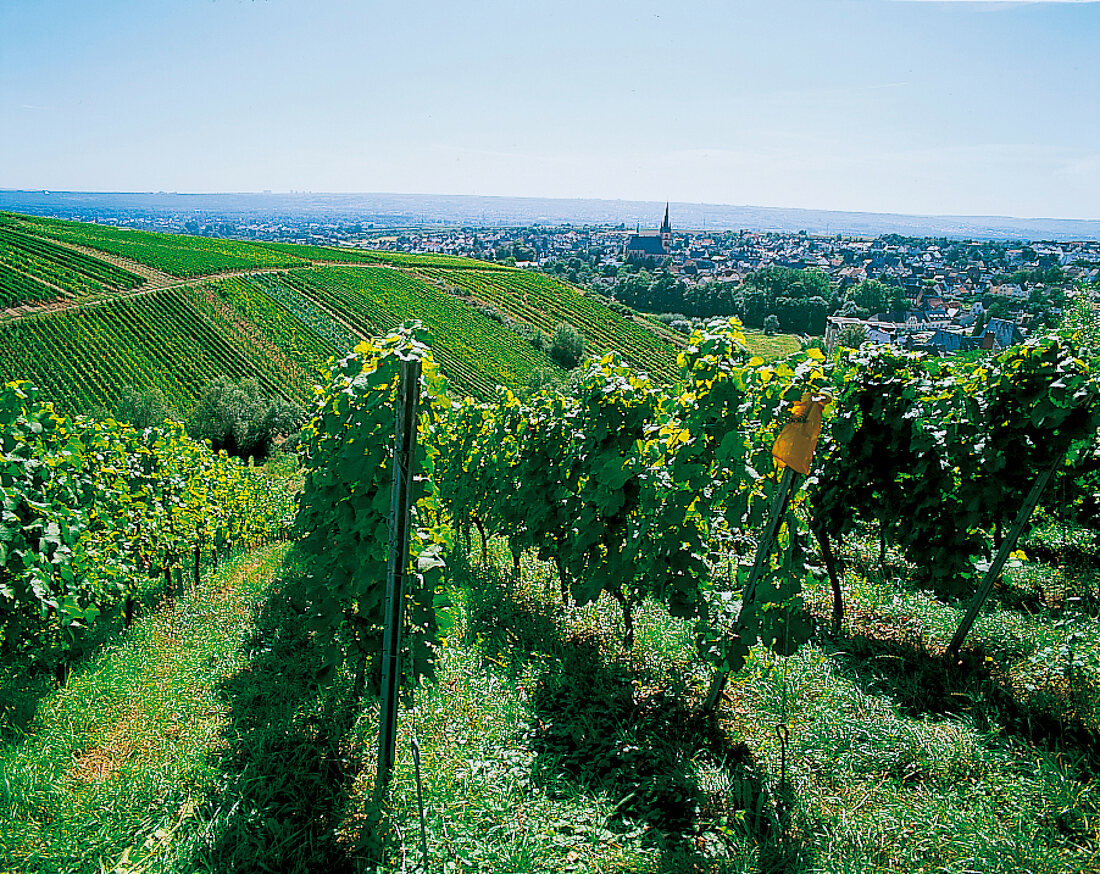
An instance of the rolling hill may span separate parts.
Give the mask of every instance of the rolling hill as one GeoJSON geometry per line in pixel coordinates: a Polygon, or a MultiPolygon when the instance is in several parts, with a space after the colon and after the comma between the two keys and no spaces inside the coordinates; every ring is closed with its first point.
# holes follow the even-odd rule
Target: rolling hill
{"type": "Polygon", "coordinates": [[[536,371],[563,372],[547,354],[544,339],[563,321],[584,333],[591,353],[617,349],[625,359],[660,382],[674,379],[676,347],[645,320],[624,317],[566,283],[535,273],[469,259],[191,237],[2,213],[0,217],[0,372],[0,380],[30,379],[63,410],[73,412],[108,411],[126,386],[158,389],[180,415],[192,408],[204,384],[218,376],[257,379],[269,392],[291,400],[306,401],[327,362],[348,352],[360,338],[383,333],[409,319],[420,319],[433,334],[433,347],[455,395],[490,396],[497,385],[522,388],[536,371]]]}

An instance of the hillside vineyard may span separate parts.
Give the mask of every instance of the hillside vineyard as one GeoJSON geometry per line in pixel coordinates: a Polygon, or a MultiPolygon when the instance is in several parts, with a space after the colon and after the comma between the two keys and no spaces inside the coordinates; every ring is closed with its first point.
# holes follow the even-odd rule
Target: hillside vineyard
{"type": "Polygon", "coordinates": [[[44,397],[70,413],[110,409],[123,387],[159,391],[181,416],[190,411],[204,382],[218,376],[255,379],[268,390],[290,400],[307,401],[330,360],[342,357],[360,340],[389,331],[409,318],[419,319],[433,335],[433,349],[455,395],[488,399],[498,384],[520,389],[536,374],[566,375],[547,350],[556,327],[566,322],[582,333],[590,353],[617,349],[630,364],[662,380],[675,373],[675,347],[647,320],[618,314],[565,283],[540,274],[462,258],[186,237],[3,214],[0,218],[0,330],[0,380],[26,379],[40,386],[44,397]]]}

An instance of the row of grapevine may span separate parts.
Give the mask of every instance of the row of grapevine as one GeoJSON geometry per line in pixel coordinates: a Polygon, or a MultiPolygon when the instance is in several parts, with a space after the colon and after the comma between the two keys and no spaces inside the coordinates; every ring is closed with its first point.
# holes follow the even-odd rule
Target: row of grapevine
{"type": "Polygon", "coordinates": [[[186,289],[170,289],[57,312],[39,314],[0,325],[0,381],[29,380],[39,386],[45,397],[69,413],[112,409],[125,386],[159,390],[179,415],[189,412],[207,381],[223,375],[236,379],[256,378],[271,395],[299,401],[308,398],[311,389],[299,371],[282,356],[256,346],[254,338],[186,289]]]}
{"type": "Polygon", "coordinates": [[[25,233],[60,240],[126,258],[183,278],[250,269],[273,269],[308,265],[308,260],[255,243],[212,238],[160,233],[35,217],[6,215],[5,219],[17,221],[16,228],[25,233]]]}
{"type": "Polygon", "coordinates": [[[281,351],[298,364],[306,374],[317,374],[326,369],[329,359],[344,356],[358,340],[330,316],[285,282],[280,274],[257,274],[212,281],[206,286],[221,300],[231,306],[266,335],[281,351]]]}
{"type": "Polygon", "coordinates": [[[557,368],[546,355],[497,322],[481,315],[468,305],[407,272],[381,267],[329,268],[293,272],[286,280],[336,314],[364,336],[388,331],[409,319],[421,320],[435,337],[433,353],[456,391],[489,398],[497,384],[521,386],[536,368],[557,368]]]}
{"type": "Polygon", "coordinates": [[[787,651],[807,636],[799,595],[805,563],[805,539],[799,539],[793,508],[783,530],[781,555],[742,612],[739,632],[731,635],[727,603],[710,591],[704,558],[715,542],[728,542],[732,532],[758,529],[778,486],[770,448],[790,409],[806,395],[819,395],[826,380],[821,353],[812,349],[774,366],[747,355],[738,325],[731,324],[696,334],[680,358],[681,382],[674,392],[657,386],[611,353],[591,362],[572,396],[544,392],[525,404],[503,391],[492,405],[468,401],[455,409],[440,444],[435,468],[443,500],[459,529],[472,522],[507,537],[515,553],[531,549],[557,566],[563,592],[582,605],[606,591],[621,604],[628,644],[632,635],[632,608],[647,596],[666,604],[674,615],[694,617],[701,644],[717,662],[735,665],[755,639],[787,651]]]}
{"type": "MultiPolygon", "coordinates": [[[[4,228],[27,235],[64,241],[129,259],[182,278],[253,269],[279,269],[337,262],[387,265],[403,268],[419,268],[449,270],[513,271],[513,269],[480,260],[448,255],[420,254],[284,243],[241,241],[152,232],[6,213],[1,213],[0,223],[4,228]]],[[[122,277],[103,279],[104,285],[127,287],[122,277]]],[[[101,265],[99,269],[126,271],[88,259],[101,265]]]]}
{"type": "Polygon", "coordinates": [[[260,289],[262,293],[282,306],[310,332],[317,335],[321,340],[336,350],[347,352],[359,342],[359,338],[345,327],[331,315],[295,288],[291,280],[300,273],[289,273],[280,275],[260,274],[251,275],[247,279],[252,286],[260,289]]]}
{"type": "Polygon", "coordinates": [[[171,570],[202,550],[257,544],[282,535],[291,521],[293,498],[268,488],[256,470],[188,438],[179,424],[141,431],[119,423],[59,415],[29,383],[9,383],[0,388],[0,490],[4,497],[0,518],[0,651],[8,663],[31,658],[53,660],[62,670],[69,656],[100,617],[117,614],[149,576],[164,574],[171,584],[171,570]]]}
{"type": "Polygon", "coordinates": [[[472,524],[506,536],[516,554],[531,549],[558,566],[563,596],[584,604],[606,591],[621,604],[628,641],[635,607],[644,597],[657,598],[674,614],[695,619],[700,645],[716,663],[735,666],[757,639],[787,653],[808,635],[799,592],[805,568],[807,539],[798,536],[797,510],[788,511],[780,552],[731,634],[730,596],[713,590],[704,559],[714,540],[728,540],[732,531],[757,527],[778,487],[770,449],[794,405],[821,390],[825,377],[821,352],[812,349],[774,366],[746,355],[739,326],[730,323],[696,335],[680,360],[684,380],[671,392],[637,373],[613,352],[590,362],[573,395],[545,391],[524,404],[503,388],[492,403],[447,403],[440,373],[416,327],[407,325],[382,340],[362,344],[335,369],[304,432],[306,482],[297,519],[305,548],[317,561],[307,620],[330,645],[329,662],[339,661],[346,646],[360,659],[379,652],[392,470],[393,410],[400,361],[414,357],[423,361],[413,533],[412,642],[417,672],[426,669],[438,623],[447,621],[447,604],[440,596],[436,580],[448,539],[437,525],[448,517],[459,532],[472,524]]]}
{"type": "Polygon", "coordinates": [[[392,265],[405,268],[432,268],[448,270],[465,270],[472,269],[498,271],[512,271],[512,268],[476,259],[450,255],[393,252],[381,250],[362,250],[368,261],[392,265]]]}
{"type": "Polygon", "coordinates": [[[178,313],[178,323],[181,329],[192,326],[191,336],[198,347],[213,360],[221,361],[221,374],[240,379],[254,376],[269,395],[300,401],[311,397],[315,373],[303,368],[277,344],[268,341],[263,333],[200,288],[182,288],[168,291],[167,295],[173,302],[178,313]]]}
{"type": "Polygon", "coordinates": [[[0,263],[0,308],[13,307],[30,303],[40,303],[56,299],[60,296],[59,291],[51,286],[15,269],[6,263],[0,263]]]}
{"type": "Polygon", "coordinates": [[[676,377],[676,353],[672,346],[649,330],[614,312],[559,280],[536,272],[519,270],[473,271],[418,270],[422,275],[457,289],[481,302],[495,306],[512,317],[552,334],[559,322],[568,322],[583,333],[591,350],[601,352],[616,350],[629,362],[661,382],[672,382],[676,377]]]}
{"type": "Polygon", "coordinates": [[[1076,356],[1069,341],[1054,337],[1013,346],[994,357],[935,359],[882,347],[843,352],[832,374],[838,401],[838,418],[825,437],[825,454],[813,500],[815,528],[832,538],[841,538],[858,523],[876,523],[883,541],[896,543],[941,596],[962,595],[975,577],[974,559],[989,553],[985,532],[1010,525],[1039,474],[1053,466],[1073,465],[1091,449],[1100,421],[1100,386],[1087,364],[1076,356]]]}
{"type": "Polygon", "coordinates": [[[22,233],[6,224],[0,226],[0,261],[27,275],[37,278],[74,296],[85,296],[102,292],[106,289],[132,289],[141,286],[145,280],[132,272],[33,235],[22,233]]]}
{"type": "Polygon", "coordinates": [[[321,246],[285,243],[262,243],[268,248],[320,264],[335,262],[367,264],[386,264],[398,267],[419,267],[449,269],[511,269],[485,261],[457,256],[430,254],[417,254],[358,248],[321,246]]]}
{"type": "Polygon", "coordinates": [[[316,397],[312,417],[303,430],[305,481],[296,521],[305,553],[312,555],[317,567],[309,578],[307,621],[327,647],[327,664],[331,667],[344,658],[339,643],[342,630],[349,633],[361,672],[381,647],[393,463],[394,409],[402,361],[418,358],[422,361],[421,394],[412,499],[410,557],[414,572],[407,575],[406,595],[409,623],[418,632],[410,637],[413,669],[420,674],[429,668],[433,643],[447,614],[440,585],[445,539],[438,524],[440,504],[432,463],[436,455],[434,434],[448,406],[443,378],[426,345],[427,334],[413,323],[383,339],[362,342],[332,370],[330,379],[316,397]]]}
{"type": "MultiPolygon", "coordinates": [[[[631,636],[633,607],[644,597],[662,601],[673,614],[693,618],[701,652],[724,670],[738,667],[756,641],[788,654],[811,633],[800,592],[814,559],[811,529],[839,536],[857,522],[876,520],[923,566],[939,595],[964,595],[978,579],[975,569],[989,526],[1015,513],[1037,472],[1088,446],[1100,422],[1100,383],[1063,339],[1050,338],[1015,347],[995,357],[945,362],[880,349],[849,353],[829,362],[814,348],[770,364],[748,353],[738,324],[733,322],[694,333],[678,360],[682,376],[674,388],[659,387],[611,353],[590,362],[571,395],[545,391],[524,403],[502,388],[490,404],[468,399],[422,417],[420,439],[430,460],[422,487],[435,497],[424,513],[442,504],[458,532],[476,527],[506,537],[515,555],[530,549],[557,566],[563,596],[584,604],[606,591],[622,605],[626,637],[631,636]],[[821,445],[789,502],[773,455],[780,430],[817,406],[824,405],[827,425],[821,445]],[[775,548],[749,587],[749,553],[771,511],[780,514],[775,548]],[[706,558],[737,555],[732,590],[716,588],[706,558]]],[[[342,529],[354,527],[363,550],[381,561],[390,416],[375,412],[383,397],[359,400],[342,391],[366,365],[358,363],[335,379],[312,427],[315,443],[337,442],[312,469],[316,486],[329,490],[326,523],[311,509],[298,517],[319,553],[332,552],[342,529]],[[353,491],[365,464],[380,490],[368,501],[373,517],[333,496],[353,491]],[[347,440],[365,410],[379,421],[347,440]]],[[[415,344],[406,332],[365,349],[375,362],[415,344]]],[[[381,574],[357,582],[359,603],[374,604],[380,596],[381,574]]],[[[390,371],[376,391],[391,394],[397,377],[390,371]]]]}

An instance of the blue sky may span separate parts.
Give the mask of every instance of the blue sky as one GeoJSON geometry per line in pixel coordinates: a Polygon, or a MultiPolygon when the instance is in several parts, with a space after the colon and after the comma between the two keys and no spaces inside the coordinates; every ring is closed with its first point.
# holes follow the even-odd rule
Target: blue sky
{"type": "Polygon", "coordinates": [[[641,199],[893,212],[1100,219],[1100,2],[998,2],[914,0],[696,0],[444,2],[369,0],[0,0],[0,187],[92,190],[396,192],[641,199]]]}

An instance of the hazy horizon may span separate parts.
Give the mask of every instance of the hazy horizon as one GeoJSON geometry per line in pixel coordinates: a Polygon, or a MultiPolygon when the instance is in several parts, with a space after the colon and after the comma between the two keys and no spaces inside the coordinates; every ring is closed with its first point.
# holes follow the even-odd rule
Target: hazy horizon
{"type": "Polygon", "coordinates": [[[1100,239],[1100,221],[986,216],[925,216],[917,214],[854,212],[660,201],[390,193],[256,192],[196,193],[152,192],[79,192],[0,189],[0,209],[55,217],[131,223],[142,217],[159,221],[182,217],[240,222],[287,219],[293,222],[308,220],[343,223],[372,223],[381,228],[448,224],[493,227],[524,225],[639,226],[655,230],[663,217],[666,203],[670,204],[673,227],[677,230],[747,230],[876,236],[887,233],[920,236],[1011,240],[1100,239]]]}
{"type": "MultiPolygon", "coordinates": [[[[757,203],[739,203],[626,198],[611,198],[591,196],[559,197],[542,195],[454,193],[443,192],[329,190],[322,191],[287,189],[194,191],[182,190],[149,189],[113,190],[85,188],[58,189],[18,187],[0,187],[0,193],[34,193],[118,196],[165,195],[184,197],[257,196],[291,197],[295,196],[374,197],[478,198],[504,200],[586,201],[616,203],[675,203],[694,206],[724,208],[768,209],[792,211],[851,213],[874,215],[897,215],[918,217],[983,218],[1092,222],[1100,219],[1067,219],[1054,215],[1025,215],[966,213],[921,213],[874,210],[851,210],[792,206],[780,207],[757,203]]],[[[907,0],[907,2],[933,2],[933,0],[907,0]]],[[[954,0],[954,2],[979,2],[979,0],[954,0]]],[[[1022,0],[1005,0],[1005,2],[1022,2],[1022,0]]]]}

